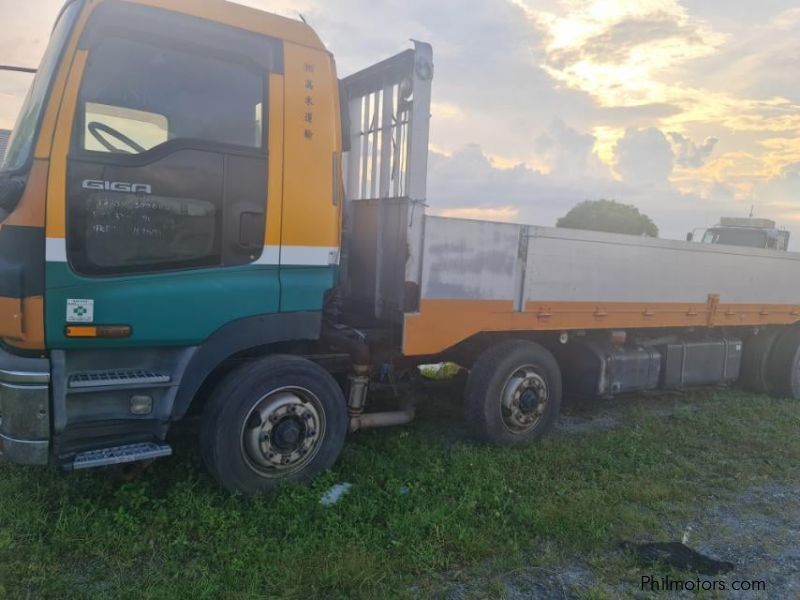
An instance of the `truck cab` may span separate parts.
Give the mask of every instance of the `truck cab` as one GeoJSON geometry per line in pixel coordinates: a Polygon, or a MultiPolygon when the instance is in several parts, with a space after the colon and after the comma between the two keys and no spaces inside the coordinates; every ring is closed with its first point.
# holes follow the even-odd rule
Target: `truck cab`
{"type": "Polygon", "coordinates": [[[169,422],[190,407],[180,399],[180,389],[190,396],[223,358],[258,345],[319,339],[325,293],[335,286],[341,243],[341,135],[338,80],[334,60],[315,33],[305,24],[218,0],[68,0],[63,7],[0,166],[0,336],[4,342],[0,363],[2,425],[5,456],[22,462],[72,464],[76,455],[92,448],[162,442],[169,422]]]}

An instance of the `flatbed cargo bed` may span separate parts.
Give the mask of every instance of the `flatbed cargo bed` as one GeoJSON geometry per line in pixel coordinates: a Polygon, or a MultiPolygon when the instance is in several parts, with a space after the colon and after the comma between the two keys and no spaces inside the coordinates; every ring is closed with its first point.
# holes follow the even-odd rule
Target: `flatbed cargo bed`
{"type": "Polygon", "coordinates": [[[731,246],[710,245],[605,233],[438,217],[426,217],[419,310],[405,315],[403,351],[408,356],[437,354],[478,333],[490,331],[560,331],[625,328],[696,327],[790,324],[800,317],[800,254],[731,246]]]}

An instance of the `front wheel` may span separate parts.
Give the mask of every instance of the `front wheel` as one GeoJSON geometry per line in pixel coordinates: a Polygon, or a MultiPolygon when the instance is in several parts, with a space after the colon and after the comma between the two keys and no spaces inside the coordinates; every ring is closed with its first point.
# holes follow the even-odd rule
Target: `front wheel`
{"type": "Polygon", "coordinates": [[[526,341],[509,341],[497,345],[484,352],[478,359],[470,372],[465,397],[465,418],[475,437],[482,441],[501,446],[516,446],[529,444],[538,440],[552,429],[560,411],[562,384],[560,371],[554,356],[539,344],[526,341]]]}
{"type": "Polygon", "coordinates": [[[347,432],[347,408],[342,390],[328,372],[312,362],[292,356],[272,356],[246,365],[227,376],[213,393],[204,413],[200,435],[204,462],[214,477],[229,491],[249,495],[274,489],[284,482],[308,482],[334,464],[341,452],[347,432]]]}

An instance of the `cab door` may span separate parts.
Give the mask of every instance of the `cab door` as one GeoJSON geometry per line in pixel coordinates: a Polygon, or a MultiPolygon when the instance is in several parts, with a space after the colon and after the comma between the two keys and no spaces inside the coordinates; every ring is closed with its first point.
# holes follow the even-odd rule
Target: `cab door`
{"type": "MultiPolygon", "coordinates": [[[[47,288],[47,335],[50,348],[94,347],[105,342],[85,337],[86,325],[122,326],[128,337],[107,342],[119,346],[188,345],[199,343],[224,324],[245,317],[278,312],[280,295],[278,267],[265,250],[268,199],[268,175],[269,75],[282,71],[281,44],[276,40],[194,18],[127,3],[108,2],[98,6],[82,36],[68,85],[75,90],[74,106],[63,105],[58,128],[69,141],[68,157],[62,166],[54,155],[54,173],[63,168],[63,195],[56,193],[48,201],[47,288]],[[60,229],[49,223],[63,214],[63,241],[51,235],[60,229]]],[[[51,189],[59,181],[51,176],[51,189]]]]}

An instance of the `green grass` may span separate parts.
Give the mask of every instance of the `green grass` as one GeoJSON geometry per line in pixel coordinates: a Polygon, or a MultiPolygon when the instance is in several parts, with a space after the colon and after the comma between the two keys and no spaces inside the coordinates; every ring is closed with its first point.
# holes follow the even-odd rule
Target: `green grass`
{"type": "MultiPolygon", "coordinates": [[[[794,402],[718,391],[619,400],[625,424],[609,432],[553,436],[538,446],[516,451],[477,446],[461,436],[457,407],[422,404],[420,420],[411,428],[361,433],[351,439],[339,464],[311,487],[286,489],[272,496],[249,500],[227,496],[204,473],[187,439],[178,445],[178,456],[158,462],[138,481],[120,484],[105,471],[66,475],[56,471],[0,466],[0,598],[75,597],[170,598],[251,597],[407,597],[435,595],[454,581],[485,571],[488,595],[502,595],[496,576],[524,565],[545,567],[579,556],[609,585],[625,575],[625,562],[614,550],[619,539],[672,539],[668,524],[688,518],[702,508],[703,498],[718,497],[768,480],[800,481],[800,405],[794,402]],[[319,505],[320,495],[335,482],[354,483],[353,490],[331,509],[319,505]],[[669,416],[655,415],[669,407],[669,416]]],[[[581,411],[584,417],[602,409],[600,404],[581,411]]],[[[585,597],[603,597],[589,588],[585,597]]]]}

